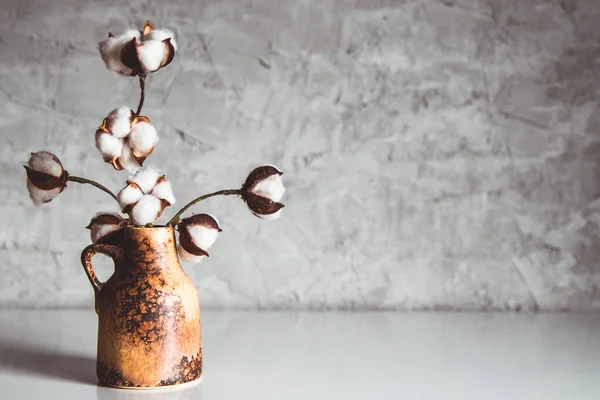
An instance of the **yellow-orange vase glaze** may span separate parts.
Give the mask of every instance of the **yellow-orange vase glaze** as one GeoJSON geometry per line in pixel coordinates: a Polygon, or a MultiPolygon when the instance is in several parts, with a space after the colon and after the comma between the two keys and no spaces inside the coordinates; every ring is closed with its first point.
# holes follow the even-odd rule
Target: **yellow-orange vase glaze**
{"type": "Polygon", "coordinates": [[[97,361],[97,375],[101,384],[110,386],[128,388],[152,388],[175,385],[190,382],[200,378],[202,371],[202,354],[198,296],[195,286],[180,266],[177,253],[173,228],[167,227],[153,228],[125,227],[116,245],[96,244],[88,246],[82,253],[82,263],[95,291],[96,299],[95,307],[99,319],[97,361]],[[104,283],[99,282],[92,268],[91,259],[97,252],[113,257],[116,272],[104,283]]]}

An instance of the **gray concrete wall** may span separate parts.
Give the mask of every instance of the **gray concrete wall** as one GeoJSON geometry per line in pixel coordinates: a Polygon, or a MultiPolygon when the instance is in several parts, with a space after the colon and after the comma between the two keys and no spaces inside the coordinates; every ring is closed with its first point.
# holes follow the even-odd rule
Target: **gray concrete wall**
{"type": "MultiPolygon", "coordinates": [[[[92,291],[79,264],[79,251],[90,242],[85,226],[96,211],[118,210],[106,194],[73,184],[51,204],[37,209],[28,200],[22,166],[32,150],[47,149],[56,153],[71,173],[96,179],[118,191],[127,177],[102,162],[92,140],[95,129],[110,109],[125,104],[135,107],[139,96],[137,82],[106,71],[95,46],[108,32],[141,25],[144,20],[175,30],[180,49],[172,65],[149,78],[145,113],[156,124],[161,140],[148,162],[162,168],[171,179],[180,205],[201,193],[240,185],[250,167],[271,162],[284,170],[287,189],[283,219],[264,223],[251,215],[240,201],[232,198],[211,199],[194,210],[218,215],[224,229],[207,262],[185,269],[196,282],[204,307],[271,308],[452,309],[600,309],[600,200],[600,116],[598,109],[600,46],[600,3],[595,0],[489,0],[353,1],[331,0],[271,1],[147,1],[0,1],[0,110],[1,159],[0,306],[91,307],[92,291]]],[[[109,276],[111,263],[98,257],[101,278],[109,276]]]]}

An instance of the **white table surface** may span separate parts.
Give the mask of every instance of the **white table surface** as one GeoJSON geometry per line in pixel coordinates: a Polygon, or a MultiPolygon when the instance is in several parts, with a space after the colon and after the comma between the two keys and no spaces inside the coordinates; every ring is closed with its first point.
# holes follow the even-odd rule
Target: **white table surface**
{"type": "Polygon", "coordinates": [[[479,399],[562,399],[600,399],[600,314],[568,314],[388,313],[203,312],[204,377],[199,385],[177,390],[133,391],[97,387],[95,373],[96,316],[93,311],[30,311],[0,310],[0,399],[146,399],[199,399],[212,400],[245,399],[479,399]]]}

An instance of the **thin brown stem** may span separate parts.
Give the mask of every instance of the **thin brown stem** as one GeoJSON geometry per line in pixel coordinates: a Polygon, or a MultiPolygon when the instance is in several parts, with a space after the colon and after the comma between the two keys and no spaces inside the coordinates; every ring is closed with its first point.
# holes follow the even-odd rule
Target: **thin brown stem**
{"type": "Polygon", "coordinates": [[[176,214],[169,221],[165,226],[170,226],[178,222],[182,214],[195,204],[208,198],[220,195],[240,195],[242,190],[234,189],[230,189],[228,190],[223,190],[201,196],[193,200],[185,206],[176,214]]]}
{"type": "Polygon", "coordinates": [[[145,96],[145,85],[146,75],[140,75],[139,77],[140,89],[141,93],[139,102],[136,114],[139,115],[141,111],[144,104],[145,96]]]}
{"type": "Polygon", "coordinates": [[[89,184],[107,193],[114,199],[118,202],[118,198],[117,197],[114,193],[104,186],[94,181],[84,178],[70,175],[67,179],[67,181],[76,182],[76,183],[85,184],[89,184]]]}

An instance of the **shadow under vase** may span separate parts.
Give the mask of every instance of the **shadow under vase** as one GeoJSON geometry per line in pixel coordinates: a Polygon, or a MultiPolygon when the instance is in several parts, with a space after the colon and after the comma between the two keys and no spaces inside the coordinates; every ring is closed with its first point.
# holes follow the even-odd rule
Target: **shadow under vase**
{"type": "Polygon", "coordinates": [[[96,376],[96,361],[94,357],[85,356],[74,354],[67,354],[55,352],[50,349],[39,348],[8,343],[0,343],[0,368],[7,370],[17,371],[35,375],[56,378],[67,381],[95,385],[97,384],[98,380],[96,376]]]}

